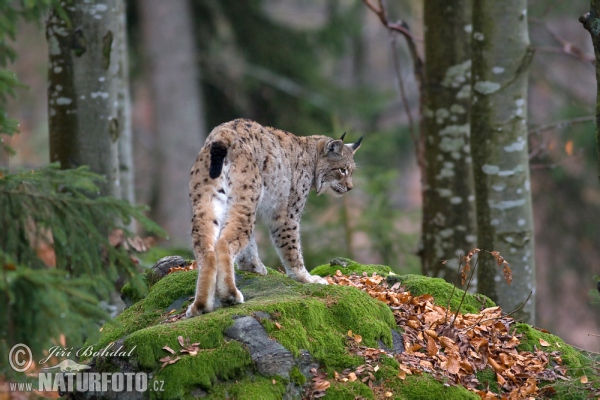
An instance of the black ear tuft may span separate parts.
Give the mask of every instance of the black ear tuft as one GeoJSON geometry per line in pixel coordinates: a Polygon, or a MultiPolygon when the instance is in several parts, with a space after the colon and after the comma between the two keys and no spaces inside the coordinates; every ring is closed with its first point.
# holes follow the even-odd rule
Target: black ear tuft
{"type": "Polygon", "coordinates": [[[341,139],[338,139],[343,141],[347,132],[343,132],[345,133],[339,138],[341,139]]]}
{"type": "Polygon", "coordinates": [[[363,139],[363,137],[361,137],[357,142],[353,143],[352,148],[353,151],[355,152],[360,146],[363,139]]]}

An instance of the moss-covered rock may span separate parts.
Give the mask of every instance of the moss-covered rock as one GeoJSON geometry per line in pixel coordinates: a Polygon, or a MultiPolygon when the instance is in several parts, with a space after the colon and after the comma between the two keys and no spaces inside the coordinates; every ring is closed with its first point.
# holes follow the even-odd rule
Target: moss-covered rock
{"type": "Polygon", "coordinates": [[[321,276],[323,277],[333,275],[339,270],[344,275],[349,275],[353,273],[361,273],[365,272],[368,274],[376,273],[385,277],[393,273],[391,268],[387,266],[374,264],[361,264],[349,259],[339,257],[330,261],[329,264],[317,266],[311,270],[311,274],[321,276]]]}
{"type": "Polygon", "coordinates": [[[453,311],[459,311],[462,313],[476,313],[486,308],[495,306],[494,302],[484,295],[466,293],[462,290],[457,288],[440,278],[432,278],[420,275],[408,274],[410,275],[392,276],[388,276],[387,281],[390,283],[401,282],[412,295],[417,296],[428,294],[433,296],[436,304],[441,306],[448,307],[453,311]]]}
{"type": "MultiPolygon", "coordinates": [[[[427,374],[407,376],[405,380],[398,379],[399,363],[383,355],[376,373],[376,391],[359,380],[352,382],[338,382],[333,379],[334,374],[364,364],[365,360],[348,350],[348,330],[361,337],[363,346],[397,348],[395,317],[388,306],[353,287],[332,285],[300,284],[273,269],[268,269],[268,276],[263,276],[242,272],[236,275],[236,282],[245,297],[245,304],[224,308],[218,307],[214,312],[190,319],[180,319],[194,293],[197,271],[172,273],[157,281],[149,280],[150,288],[145,298],[137,294],[136,301],[117,318],[104,326],[97,337],[89,340],[87,345],[99,349],[116,344],[131,353],[131,357],[98,357],[87,360],[94,372],[123,371],[147,372],[150,378],[149,387],[161,387],[162,391],[150,391],[139,394],[138,398],[213,398],[260,399],[301,398],[312,381],[315,368],[333,382],[326,392],[326,399],[379,398],[383,393],[397,399],[477,399],[477,395],[459,386],[449,386],[427,374]],[[272,359],[278,359],[282,367],[265,368],[259,364],[272,359]],[[271,341],[281,357],[272,357],[267,348],[271,341]],[[197,348],[194,355],[180,351],[192,344],[197,348]],[[244,334],[263,335],[253,342],[244,338],[244,334]],[[180,357],[174,363],[162,365],[166,357],[173,359],[180,357]],[[243,327],[232,330],[232,326],[243,319],[243,327]]],[[[441,280],[414,275],[397,276],[392,274],[388,266],[362,265],[347,259],[336,259],[332,264],[318,267],[311,272],[324,276],[340,271],[345,274],[368,272],[386,275],[389,283],[401,282],[413,295],[432,294],[437,304],[466,312],[475,312],[494,305],[487,297],[467,294],[461,302],[464,292],[441,280]]],[[[543,336],[550,344],[560,346],[566,364],[584,366],[580,354],[555,337],[543,336]]],[[[521,323],[517,329],[524,335],[523,346],[534,346],[540,333],[521,323]]],[[[119,398],[109,394],[104,398],[119,398]]],[[[493,372],[488,378],[494,380],[493,372]]]]}

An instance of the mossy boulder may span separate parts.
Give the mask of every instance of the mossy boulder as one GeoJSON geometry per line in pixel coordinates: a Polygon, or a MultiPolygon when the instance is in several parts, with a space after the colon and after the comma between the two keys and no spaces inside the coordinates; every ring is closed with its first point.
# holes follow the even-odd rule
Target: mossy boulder
{"type": "MultiPolygon", "coordinates": [[[[103,326],[97,338],[89,339],[87,345],[97,349],[122,347],[122,352],[132,355],[121,357],[96,357],[85,360],[95,372],[146,372],[149,378],[148,387],[162,390],[136,393],[128,398],[210,398],[263,399],[302,398],[311,384],[316,369],[332,378],[335,373],[364,364],[365,360],[348,350],[348,331],[361,336],[364,346],[403,350],[403,345],[393,313],[387,305],[352,287],[332,285],[300,284],[277,271],[268,268],[268,276],[242,272],[236,274],[236,284],[245,296],[245,303],[232,307],[218,307],[214,312],[190,319],[180,318],[194,294],[197,271],[171,273],[158,280],[147,279],[151,286],[145,296],[128,288],[124,289],[133,303],[119,317],[103,326]],[[185,351],[193,344],[194,354],[185,351]],[[162,364],[178,357],[173,363],[162,364]]],[[[477,399],[476,395],[460,386],[449,386],[426,374],[398,379],[399,365],[393,358],[384,357],[375,376],[392,398],[412,400],[436,398],[455,399],[477,399]]],[[[439,304],[457,309],[464,293],[441,280],[412,275],[399,276],[392,274],[389,267],[372,265],[364,266],[347,259],[336,259],[329,265],[319,267],[312,271],[323,276],[335,273],[338,269],[345,273],[376,272],[387,277],[390,284],[398,281],[416,295],[428,293],[433,295],[439,304]]],[[[326,393],[325,399],[378,398],[379,394],[359,380],[343,383],[333,381],[326,393]]],[[[483,307],[494,306],[486,297],[467,294],[460,306],[462,312],[476,312],[483,307]]],[[[122,398],[119,394],[107,393],[97,398],[122,398]]],[[[74,393],[70,397],[85,398],[84,394],[74,393]]]]}

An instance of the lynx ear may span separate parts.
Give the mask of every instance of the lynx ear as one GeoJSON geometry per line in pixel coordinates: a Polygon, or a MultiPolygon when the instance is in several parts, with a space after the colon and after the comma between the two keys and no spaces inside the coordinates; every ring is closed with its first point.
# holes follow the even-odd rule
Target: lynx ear
{"type": "Polygon", "coordinates": [[[344,133],[340,138],[339,140],[343,141],[347,132],[344,132],[344,133]]]}
{"type": "Polygon", "coordinates": [[[342,140],[333,140],[327,144],[327,154],[332,154],[341,155],[344,144],[342,140]]]}
{"type": "Polygon", "coordinates": [[[351,150],[353,154],[356,152],[361,145],[361,143],[363,139],[363,137],[361,137],[357,142],[350,144],[345,145],[351,150]]]}

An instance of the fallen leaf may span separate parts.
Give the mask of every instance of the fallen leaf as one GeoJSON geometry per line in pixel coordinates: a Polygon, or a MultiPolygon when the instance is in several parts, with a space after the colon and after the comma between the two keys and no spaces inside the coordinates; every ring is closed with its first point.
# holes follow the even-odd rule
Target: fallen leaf
{"type": "Polygon", "coordinates": [[[565,152],[570,156],[572,156],[573,152],[573,141],[570,140],[566,142],[565,147],[565,152]]]}
{"type": "Polygon", "coordinates": [[[354,372],[350,372],[348,375],[348,379],[352,382],[354,382],[357,378],[356,374],[354,372]]]}
{"type": "Polygon", "coordinates": [[[184,346],[184,340],[182,336],[178,336],[178,338],[177,338],[179,343],[183,348],[184,346]]]}
{"type": "Polygon", "coordinates": [[[172,354],[176,354],[176,352],[168,346],[165,346],[162,348],[172,354]]]}
{"type": "Polygon", "coordinates": [[[588,379],[586,375],[582,375],[584,376],[581,376],[580,381],[583,385],[584,384],[588,383],[588,379]]]}
{"type": "Polygon", "coordinates": [[[275,322],[275,326],[280,330],[282,329],[282,325],[277,322],[275,322]]]}
{"type": "Polygon", "coordinates": [[[549,343],[543,339],[541,337],[539,340],[540,345],[544,347],[550,346],[550,343],[549,343]]]}

